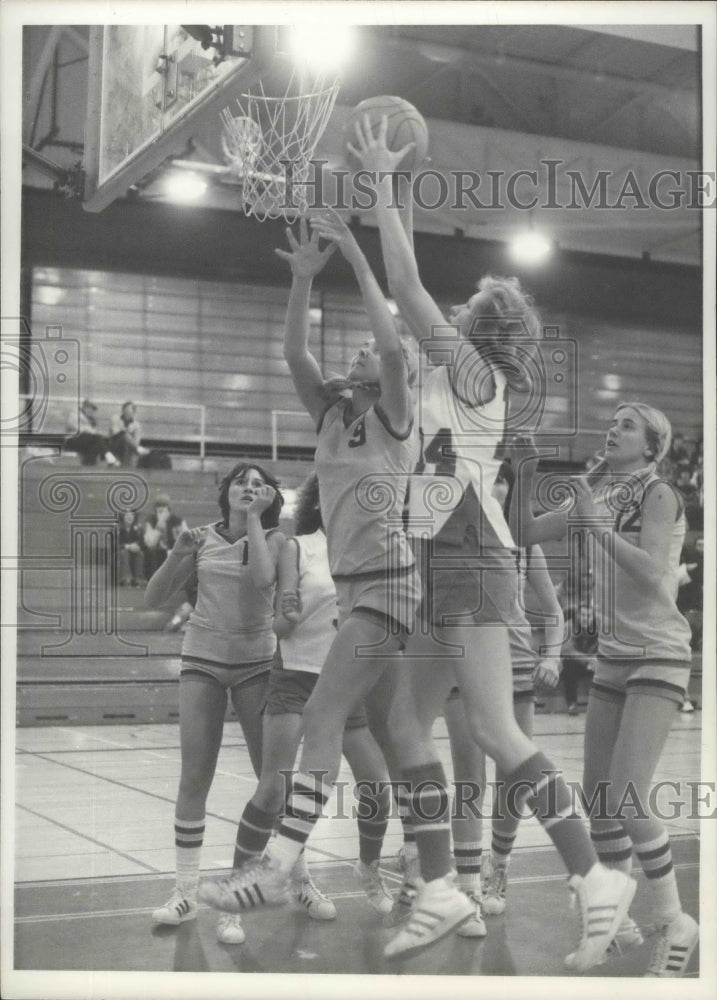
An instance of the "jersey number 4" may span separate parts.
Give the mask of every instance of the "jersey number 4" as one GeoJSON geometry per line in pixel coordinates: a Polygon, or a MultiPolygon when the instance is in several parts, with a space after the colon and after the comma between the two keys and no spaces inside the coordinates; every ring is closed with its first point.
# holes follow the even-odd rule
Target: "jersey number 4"
{"type": "Polygon", "coordinates": [[[434,475],[454,476],[456,471],[456,460],[457,456],[453,446],[451,428],[440,428],[426,446],[423,429],[419,427],[420,457],[416,467],[416,473],[420,474],[425,471],[426,464],[435,465],[434,475]]]}

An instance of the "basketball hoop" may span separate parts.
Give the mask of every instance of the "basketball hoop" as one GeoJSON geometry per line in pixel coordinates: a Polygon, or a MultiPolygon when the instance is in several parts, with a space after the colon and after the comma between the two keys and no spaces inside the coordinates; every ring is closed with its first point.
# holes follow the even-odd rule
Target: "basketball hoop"
{"type": "Polygon", "coordinates": [[[279,97],[267,94],[261,81],[237,99],[237,114],[225,108],[221,116],[223,126],[222,145],[231,175],[240,186],[243,211],[261,221],[267,218],[283,218],[288,222],[306,213],[308,206],[307,184],[316,147],[327,125],[338,94],[340,79],[337,73],[310,74],[298,69],[292,71],[284,93],[279,97]]]}

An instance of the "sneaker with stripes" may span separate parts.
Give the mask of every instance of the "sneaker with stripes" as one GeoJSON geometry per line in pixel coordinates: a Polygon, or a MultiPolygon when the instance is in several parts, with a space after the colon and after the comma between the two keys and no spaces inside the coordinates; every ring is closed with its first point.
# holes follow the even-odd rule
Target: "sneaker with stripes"
{"type": "Polygon", "coordinates": [[[482,902],[481,896],[476,892],[468,892],[466,897],[474,904],[474,911],[470,918],[457,928],[457,934],[462,937],[471,938],[481,938],[487,936],[487,930],[484,918],[482,902]]]}
{"type": "Polygon", "coordinates": [[[237,945],[242,944],[245,940],[245,933],[238,914],[228,913],[221,913],[217,920],[217,938],[220,943],[237,945]]]}
{"type": "Polygon", "coordinates": [[[376,912],[382,915],[388,915],[393,908],[393,899],[384,882],[379,869],[379,858],[367,865],[359,859],[354,868],[354,874],[365,894],[369,903],[376,912]]]}
{"type": "Polygon", "coordinates": [[[646,977],[671,977],[676,978],[684,976],[690,958],[698,942],[699,936],[699,927],[695,920],[683,911],[670,923],[660,928],[646,977]]]}
{"type": "Polygon", "coordinates": [[[226,912],[239,913],[263,905],[277,905],[289,901],[290,880],[286,872],[271,863],[266,855],[255,861],[235,870],[226,878],[204,881],[200,884],[198,894],[201,901],[226,912]]]}
{"type": "Polygon", "coordinates": [[[598,862],[584,877],[575,874],[569,880],[568,885],[573,895],[573,905],[577,908],[580,925],[580,941],[576,950],[565,958],[565,967],[582,972],[602,962],[609,946],[626,916],[636,890],[636,884],[633,879],[616,869],[608,869],[598,862]]]}
{"type": "Polygon", "coordinates": [[[186,896],[181,890],[176,889],[169,901],[162,906],[154,910],[152,914],[152,920],[156,923],[176,926],[182,923],[196,918],[198,910],[196,900],[190,896],[186,896]]]}
{"type": "Polygon", "coordinates": [[[638,925],[628,914],[622,922],[608,948],[605,956],[609,958],[620,956],[641,946],[644,942],[644,936],[638,925]]]}
{"type": "Polygon", "coordinates": [[[424,884],[412,909],[407,922],[387,945],[384,951],[384,958],[405,958],[440,940],[475,914],[475,906],[466,895],[455,887],[451,878],[443,877],[424,884]]]}
{"type": "Polygon", "coordinates": [[[291,894],[294,900],[306,909],[310,917],[317,920],[334,920],[337,915],[336,907],[332,901],[320,891],[311,878],[305,878],[291,881],[291,894]]]}
{"type": "Polygon", "coordinates": [[[483,910],[486,915],[499,915],[505,912],[506,906],[507,883],[508,883],[507,869],[506,865],[494,865],[488,856],[483,863],[483,880],[482,884],[483,910]]]}

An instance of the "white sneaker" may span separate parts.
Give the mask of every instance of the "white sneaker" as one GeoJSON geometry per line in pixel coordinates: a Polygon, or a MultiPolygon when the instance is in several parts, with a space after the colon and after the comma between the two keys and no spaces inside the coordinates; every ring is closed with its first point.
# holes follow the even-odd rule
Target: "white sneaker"
{"type": "Polygon", "coordinates": [[[699,927],[695,920],[683,911],[670,923],[660,928],[646,977],[680,977],[684,976],[689,960],[698,942],[699,936],[699,927]]]}
{"type": "Polygon", "coordinates": [[[229,876],[221,879],[203,881],[199,886],[198,895],[201,901],[226,912],[239,913],[263,905],[275,905],[287,902],[289,898],[289,878],[287,873],[271,862],[267,855],[260,858],[233,871],[229,876]]]}
{"type": "Polygon", "coordinates": [[[603,960],[609,945],[626,916],[636,890],[636,883],[632,878],[615,869],[609,869],[597,862],[585,877],[574,875],[569,880],[568,885],[573,895],[573,904],[577,908],[580,922],[581,940],[576,950],[565,958],[565,966],[579,972],[585,971],[603,960]]]}
{"type": "Polygon", "coordinates": [[[474,911],[470,918],[457,928],[457,934],[462,937],[471,938],[481,938],[487,936],[487,930],[483,914],[482,901],[480,895],[476,892],[467,892],[467,898],[474,904],[474,911]]]}
{"type": "Polygon", "coordinates": [[[506,906],[507,882],[507,865],[494,865],[489,857],[484,860],[483,865],[482,893],[483,911],[485,915],[499,915],[505,912],[506,906]]]}
{"type": "Polygon", "coordinates": [[[321,892],[310,877],[291,881],[291,894],[295,901],[304,907],[312,919],[321,920],[332,920],[336,918],[337,914],[336,908],[333,902],[321,892]]]}
{"type": "Polygon", "coordinates": [[[239,914],[227,913],[221,913],[218,918],[217,923],[217,938],[220,943],[237,945],[242,944],[245,940],[245,933],[241,924],[241,920],[239,914]]]}
{"type": "Polygon", "coordinates": [[[185,896],[181,890],[176,889],[168,902],[152,912],[152,920],[156,923],[176,926],[184,922],[195,919],[198,912],[198,908],[195,898],[191,896],[185,896]]]}
{"type": "Polygon", "coordinates": [[[475,907],[464,893],[457,889],[449,877],[444,877],[425,884],[421,890],[407,922],[388,944],[384,951],[384,957],[389,958],[407,957],[429,945],[440,940],[465,921],[474,915],[475,907]]]}
{"type": "Polygon", "coordinates": [[[379,868],[379,858],[367,865],[359,859],[354,868],[354,874],[366,895],[369,903],[376,912],[383,915],[390,913],[393,908],[393,899],[382,878],[379,868]]]}

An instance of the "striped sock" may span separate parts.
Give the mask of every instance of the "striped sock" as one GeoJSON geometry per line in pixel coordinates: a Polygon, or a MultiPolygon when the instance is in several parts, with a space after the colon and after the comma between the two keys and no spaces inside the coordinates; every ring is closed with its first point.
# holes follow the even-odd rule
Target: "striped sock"
{"type": "Polygon", "coordinates": [[[397,805],[398,813],[402,826],[404,845],[408,845],[412,849],[416,847],[416,840],[415,831],[410,813],[410,796],[405,783],[393,783],[393,794],[397,805]]]}
{"type": "Polygon", "coordinates": [[[600,861],[607,867],[619,870],[629,875],[632,868],[632,842],[620,823],[616,821],[592,821],[590,835],[600,861]]]}
{"type": "Polygon", "coordinates": [[[357,816],[357,823],[359,835],[359,857],[362,862],[369,864],[380,857],[384,838],[388,823],[391,801],[389,790],[385,785],[372,782],[361,782],[358,801],[357,816]]]}
{"type": "Polygon", "coordinates": [[[581,819],[574,811],[569,789],[555,767],[543,753],[538,751],[516,768],[506,781],[509,809],[518,816],[520,804],[524,802],[531,808],[559,852],[570,874],[577,874],[584,877],[598,861],[597,855],[581,819]]]}
{"type": "Polygon", "coordinates": [[[494,867],[499,866],[508,867],[512,851],[516,837],[515,832],[511,835],[506,835],[493,829],[491,835],[491,861],[494,867]]]}
{"type": "Polygon", "coordinates": [[[458,887],[465,892],[480,892],[481,878],[482,842],[457,842],[454,837],[453,853],[455,861],[458,887]]]}
{"type": "Polygon", "coordinates": [[[646,884],[655,921],[659,923],[669,923],[682,911],[673,864],[669,838],[664,829],[659,836],[647,842],[635,845],[635,851],[646,878],[646,884]]]}
{"type": "Polygon", "coordinates": [[[292,778],[284,815],[277,834],[268,847],[268,852],[284,871],[290,872],[331,795],[331,785],[324,784],[320,776],[314,777],[298,772],[292,778]]]}
{"type": "Polygon", "coordinates": [[[444,769],[439,761],[405,769],[405,776],[410,796],[410,814],[414,828],[420,861],[421,876],[426,883],[447,875],[451,868],[449,800],[444,769]]]}
{"type": "Polygon", "coordinates": [[[175,834],[176,880],[177,888],[187,896],[196,896],[199,878],[201,852],[205,828],[205,819],[195,820],[184,820],[175,815],[174,829],[175,834]]]}
{"type": "Polygon", "coordinates": [[[276,818],[275,814],[265,812],[254,805],[251,799],[245,807],[238,826],[234,851],[233,865],[234,869],[261,855],[270,837],[276,818]]]}

